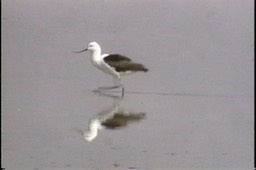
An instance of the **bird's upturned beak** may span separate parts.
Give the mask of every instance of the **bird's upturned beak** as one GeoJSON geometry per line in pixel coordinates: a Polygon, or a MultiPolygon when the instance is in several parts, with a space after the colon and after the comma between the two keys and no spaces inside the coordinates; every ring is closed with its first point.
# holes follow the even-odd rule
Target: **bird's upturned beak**
{"type": "Polygon", "coordinates": [[[79,53],[89,50],[87,48],[81,51],[72,51],[75,53],[79,53]]]}

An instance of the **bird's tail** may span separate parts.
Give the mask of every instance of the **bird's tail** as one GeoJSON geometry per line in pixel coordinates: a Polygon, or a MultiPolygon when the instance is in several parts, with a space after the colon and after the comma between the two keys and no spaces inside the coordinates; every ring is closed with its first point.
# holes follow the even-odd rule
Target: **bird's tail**
{"type": "Polygon", "coordinates": [[[147,72],[148,70],[145,66],[141,64],[137,64],[136,67],[137,67],[137,71],[140,71],[147,72]]]}

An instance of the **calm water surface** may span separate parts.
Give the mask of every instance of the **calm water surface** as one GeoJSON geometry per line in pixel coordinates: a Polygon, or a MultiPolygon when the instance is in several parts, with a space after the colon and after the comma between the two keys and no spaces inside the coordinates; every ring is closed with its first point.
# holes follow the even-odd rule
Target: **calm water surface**
{"type": "Polygon", "coordinates": [[[201,0],[197,1],[179,0],[161,1],[70,1],[66,0],[42,1],[25,0],[21,1],[8,0],[3,2],[2,22],[3,26],[2,69],[3,90],[2,129],[2,166],[8,170],[30,169],[34,170],[51,169],[87,169],[91,170],[112,169],[182,169],[235,169],[248,170],[253,168],[254,131],[253,124],[253,102],[253,1],[247,0],[223,1],[201,0]],[[123,78],[126,89],[125,97],[121,99],[119,91],[104,93],[95,93],[91,91],[99,86],[112,85],[112,78],[102,73],[91,65],[88,53],[76,54],[71,52],[84,49],[90,41],[97,41],[102,47],[103,53],[121,53],[146,66],[151,70],[147,73],[139,73],[123,78]]]}

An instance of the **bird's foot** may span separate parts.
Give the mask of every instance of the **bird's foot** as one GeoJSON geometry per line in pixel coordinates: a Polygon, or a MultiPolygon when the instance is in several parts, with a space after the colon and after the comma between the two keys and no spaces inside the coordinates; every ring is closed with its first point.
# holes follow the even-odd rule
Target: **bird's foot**
{"type": "Polygon", "coordinates": [[[112,86],[108,87],[100,87],[92,91],[95,92],[99,92],[107,90],[110,90],[122,87],[120,86],[112,86]]]}
{"type": "Polygon", "coordinates": [[[111,86],[109,87],[100,87],[97,89],[101,91],[104,90],[110,90],[122,87],[120,86],[111,86]]]}
{"type": "Polygon", "coordinates": [[[118,88],[122,88],[122,97],[124,97],[124,86],[122,85],[120,85],[116,86],[104,87],[100,87],[92,91],[98,93],[103,92],[109,90],[117,89],[118,88]]]}

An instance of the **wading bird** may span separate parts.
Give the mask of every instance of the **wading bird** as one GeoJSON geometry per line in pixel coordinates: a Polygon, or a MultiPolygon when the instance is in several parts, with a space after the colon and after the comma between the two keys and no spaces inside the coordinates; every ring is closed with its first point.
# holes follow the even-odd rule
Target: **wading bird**
{"type": "Polygon", "coordinates": [[[106,87],[100,87],[93,91],[98,91],[109,90],[118,88],[122,88],[122,96],[124,96],[124,85],[121,80],[121,76],[130,74],[139,71],[146,72],[149,70],[142,65],[143,64],[133,62],[131,59],[125,56],[118,54],[101,54],[101,49],[100,45],[96,42],[90,42],[87,48],[81,51],[77,51],[74,53],[80,53],[86,51],[90,51],[91,53],[91,61],[93,65],[105,73],[106,73],[113,76],[114,80],[114,86],[106,87]],[[116,84],[116,80],[118,80],[118,84],[116,84]]]}

